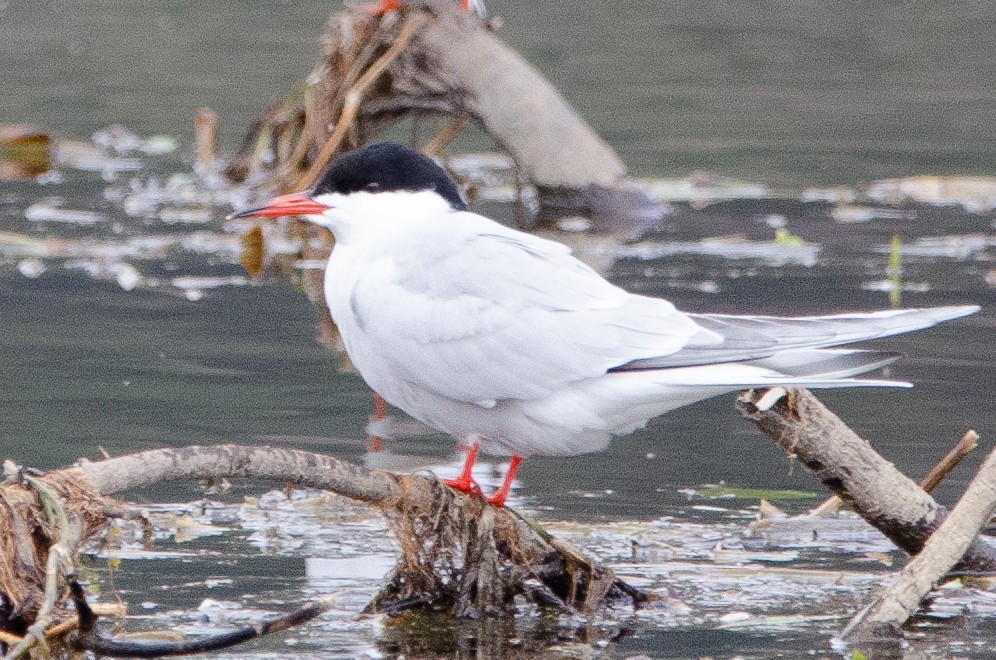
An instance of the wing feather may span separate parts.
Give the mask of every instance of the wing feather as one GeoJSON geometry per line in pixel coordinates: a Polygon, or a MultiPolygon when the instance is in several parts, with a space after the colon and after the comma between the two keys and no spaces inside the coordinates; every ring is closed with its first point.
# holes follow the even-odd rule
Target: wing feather
{"type": "Polygon", "coordinates": [[[566,384],[606,373],[612,367],[637,359],[678,352],[701,329],[666,301],[633,295],[613,285],[570,255],[567,246],[492,225],[487,232],[469,232],[444,235],[436,233],[415,236],[405,250],[393,252],[392,260],[370,265],[351,293],[350,307],[367,339],[391,355],[390,362],[399,376],[448,398],[475,403],[546,396],[566,384]]]}

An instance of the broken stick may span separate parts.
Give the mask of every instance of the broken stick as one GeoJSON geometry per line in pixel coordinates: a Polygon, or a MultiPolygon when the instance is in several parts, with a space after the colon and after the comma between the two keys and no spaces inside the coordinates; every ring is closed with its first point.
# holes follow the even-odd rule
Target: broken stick
{"type": "Polygon", "coordinates": [[[922,551],[907,564],[888,588],[874,601],[857,614],[839,635],[839,639],[846,642],[866,641],[896,634],[909,617],[915,613],[921,601],[959,560],[975,539],[981,526],[991,517],[996,507],[996,449],[989,455],[955,507],[926,543],[922,551]]]}
{"type": "MultiPolygon", "coordinates": [[[[963,459],[977,447],[979,435],[973,430],[968,430],[951,450],[920,480],[919,485],[926,493],[931,493],[963,459]]],[[[833,495],[811,511],[809,515],[817,517],[827,515],[837,511],[844,504],[839,496],[833,495]]]]}

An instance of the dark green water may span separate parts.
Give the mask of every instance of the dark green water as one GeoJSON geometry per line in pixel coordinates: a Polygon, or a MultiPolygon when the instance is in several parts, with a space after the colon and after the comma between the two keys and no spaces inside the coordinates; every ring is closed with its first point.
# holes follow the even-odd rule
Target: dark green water
{"type": "MultiPolygon", "coordinates": [[[[988,2],[962,2],[951,8],[918,3],[681,2],[599,3],[497,3],[491,10],[506,18],[502,35],[541,68],[641,177],[679,177],[698,169],[796,191],[773,199],[729,201],[695,209],[680,203],[650,240],[661,256],[622,252],[608,275],[631,290],[668,297],[685,310],[725,312],[807,313],[888,306],[888,295],[870,285],[885,279],[889,241],[898,232],[909,249],[903,260],[904,306],[982,303],[982,315],[876,345],[908,354],[890,374],[917,383],[912,391],[833,392],[822,398],[909,475],[923,474],[969,426],[978,429],[986,442],[996,425],[993,397],[994,213],[909,205],[899,217],[849,225],[833,221],[833,205],[798,201],[801,188],[916,174],[993,175],[995,50],[989,46],[994,26],[988,2]],[[704,238],[731,235],[769,243],[779,222],[817,249],[811,256],[777,246],[760,255],[729,249],[702,252],[679,247],[704,238]]],[[[200,290],[202,297],[191,301],[174,277],[245,277],[230,251],[187,244],[152,255],[130,255],[117,248],[138,239],[175,240],[199,233],[222,237],[227,204],[211,205],[203,223],[167,223],[158,212],[179,200],[169,197],[148,214],[128,214],[120,196],[188,170],[195,109],[211,105],[221,117],[224,144],[233,149],[249,121],[311,68],[327,2],[225,3],[23,2],[0,3],[0,78],[5,90],[0,122],[31,123],[79,140],[114,122],[142,136],[163,133],[181,145],[172,156],[136,156],[141,169],[112,175],[63,168],[61,182],[0,182],[0,232],[73,242],[81,253],[37,257],[10,249],[0,252],[0,454],[31,466],[54,467],[84,456],[190,443],[277,442],[382,465],[397,454],[421,457],[420,465],[456,461],[451,440],[433,435],[391,443],[388,458],[367,453],[364,427],[372,407],[369,392],[357,376],[338,372],[333,355],[316,341],[318,313],[299,289],[283,278],[200,290]],[[93,225],[26,219],[24,210],[53,196],[62,208],[102,213],[93,225]],[[122,263],[139,271],[144,283],[130,291],[119,284],[122,263]],[[94,242],[118,247],[101,254],[94,242]]],[[[722,480],[737,486],[818,491],[817,485],[736,415],[728,396],[677,411],[599,455],[528,461],[522,469],[520,496],[549,520],[650,521],[666,515],[709,525],[725,516],[693,508],[680,490],[722,480]]],[[[637,635],[619,641],[618,651],[662,657],[773,657],[826,650],[826,630],[730,631],[691,622],[635,623],[637,635]]],[[[203,545],[223,558],[190,560],[191,579],[224,573],[236,580],[226,598],[251,590],[289,601],[302,585],[305,559],[323,552],[312,547],[255,555],[244,544],[203,545]]],[[[406,643],[357,623],[358,632],[311,633],[300,652],[351,657],[370,647],[391,654],[406,643]]],[[[135,577],[118,579],[135,592],[183,566],[159,560],[127,564],[135,577]]],[[[981,454],[945,481],[937,496],[946,503],[958,498],[981,454]]],[[[977,638],[979,630],[954,626],[933,633],[940,648],[977,638]]],[[[200,497],[194,488],[170,487],[141,495],[147,500],[200,497]]],[[[165,604],[193,608],[205,595],[199,589],[165,604]]],[[[509,217],[510,209],[492,203],[484,211],[509,217]]],[[[274,641],[277,655],[291,649],[274,641]]]]}

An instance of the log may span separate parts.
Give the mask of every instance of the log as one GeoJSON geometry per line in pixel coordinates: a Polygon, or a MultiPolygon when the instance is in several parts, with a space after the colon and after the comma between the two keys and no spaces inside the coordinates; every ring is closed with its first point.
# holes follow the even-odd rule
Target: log
{"type": "MultiPolygon", "coordinates": [[[[920,480],[919,484],[927,493],[931,493],[964,458],[976,448],[978,441],[978,434],[973,430],[968,430],[950,451],[920,480]]],[[[839,510],[843,503],[838,496],[833,495],[811,511],[809,515],[815,517],[825,516],[834,513],[839,510]]]]}
{"type": "MultiPolygon", "coordinates": [[[[940,527],[948,512],[915,482],[904,475],[805,389],[790,390],[772,406],[759,405],[769,390],[746,390],[737,398],[736,405],[739,412],[814,475],[829,489],[900,548],[913,556],[919,553],[933,533],[940,527]]],[[[955,572],[996,573],[996,542],[988,536],[977,536],[969,545],[961,560],[954,567],[955,572]]]]}
{"type": "MultiPolygon", "coordinates": [[[[475,14],[461,11],[458,3],[447,0],[420,2],[413,6],[430,11],[436,19],[419,31],[406,51],[389,70],[389,87],[370,103],[366,116],[372,118],[408,107],[417,108],[431,102],[453,115],[469,114],[512,155],[530,181],[544,189],[583,189],[593,185],[612,187],[626,176],[626,168],[615,152],[581,117],[538,70],[498,38],[475,14]]],[[[325,34],[326,57],[335,57],[341,40],[340,21],[334,18],[325,34]]],[[[367,20],[360,10],[346,10],[348,21],[367,20]]]]}
{"type": "MultiPolygon", "coordinates": [[[[311,76],[317,80],[304,91],[270,109],[252,128],[240,151],[226,170],[231,179],[244,180],[257,165],[251,156],[265,144],[278,160],[271,177],[284,192],[311,182],[316,172],[339,153],[364,145],[405,116],[435,114],[474,121],[513,157],[522,176],[538,188],[543,218],[578,212],[591,216],[595,230],[633,236],[662,215],[661,208],[630,180],[622,160],[533,66],[498,38],[476,14],[461,11],[453,0],[410,0],[403,9],[378,18],[356,5],[330,15],[323,38],[325,63],[311,76]]],[[[434,140],[429,150],[439,149],[434,140]]]]}

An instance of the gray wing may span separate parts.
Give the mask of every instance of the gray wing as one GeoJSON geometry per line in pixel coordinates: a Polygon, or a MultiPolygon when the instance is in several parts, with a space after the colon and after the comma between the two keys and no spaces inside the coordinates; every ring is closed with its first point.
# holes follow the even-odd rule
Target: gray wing
{"type": "Polygon", "coordinates": [[[688,314],[689,318],[703,328],[723,338],[720,343],[700,346],[690,345],[677,352],[647,359],[638,359],[616,367],[611,371],[627,371],[668,368],[754,360],[771,357],[781,352],[795,349],[832,347],[899,334],[929,327],[941,322],[975,313],[979,310],[979,306],[950,306],[935,308],[896,310],[811,317],[738,316],[713,314],[688,314]]]}
{"type": "Polygon", "coordinates": [[[479,225],[472,214],[461,214],[449,231],[416,236],[381,263],[371,263],[351,294],[349,306],[367,340],[397,377],[448,398],[489,406],[502,399],[521,399],[547,396],[569,383],[604,374],[615,366],[634,360],[677,352],[693,338],[706,334],[713,343],[720,339],[703,330],[665,300],[636,296],[616,287],[570,255],[567,247],[491,223],[479,225]]]}

